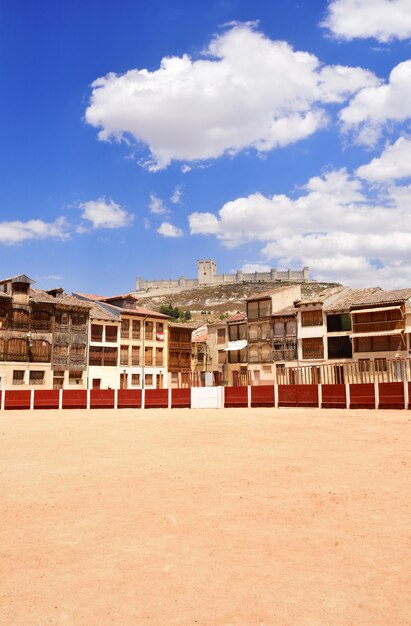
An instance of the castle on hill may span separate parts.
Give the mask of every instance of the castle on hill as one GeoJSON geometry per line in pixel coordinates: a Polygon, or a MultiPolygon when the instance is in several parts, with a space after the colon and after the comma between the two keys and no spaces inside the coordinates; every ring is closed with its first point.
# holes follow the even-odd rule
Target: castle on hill
{"type": "Polygon", "coordinates": [[[257,272],[247,273],[239,270],[234,274],[217,274],[217,266],[215,260],[197,260],[197,278],[193,279],[188,279],[181,275],[178,279],[162,280],[144,280],[140,277],[136,277],[136,292],[139,296],[146,295],[164,295],[168,293],[175,293],[185,290],[203,286],[229,284],[247,282],[307,282],[309,279],[309,268],[305,267],[301,270],[278,270],[273,268],[266,272],[257,272]]]}

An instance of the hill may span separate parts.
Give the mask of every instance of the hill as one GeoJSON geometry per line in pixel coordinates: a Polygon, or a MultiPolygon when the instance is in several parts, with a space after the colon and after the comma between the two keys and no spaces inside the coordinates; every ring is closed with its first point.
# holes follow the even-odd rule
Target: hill
{"type": "Polygon", "coordinates": [[[248,297],[275,287],[301,284],[302,296],[308,296],[329,287],[337,286],[339,283],[319,283],[314,281],[300,283],[292,282],[263,282],[259,283],[251,282],[203,286],[173,294],[162,295],[156,296],[152,294],[146,297],[141,297],[140,304],[146,308],[157,310],[164,304],[169,304],[183,310],[190,310],[193,321],[215,321],[223,315],[230,315],[238,312],[245,311],[245,301],[248,297]]]}

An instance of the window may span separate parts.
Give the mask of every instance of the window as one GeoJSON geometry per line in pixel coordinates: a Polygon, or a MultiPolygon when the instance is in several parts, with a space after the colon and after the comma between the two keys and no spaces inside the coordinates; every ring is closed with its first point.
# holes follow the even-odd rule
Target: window
{"type": "Polygon", "coordinates": [[[94,342],[102,342],[103,338],[103,325],[91,324],[91,341],[94,342]]]}
{"type": "Polygon", "coordinates": [[[370,368],[370,359],[359,359],[358,363],[359,371],[362,372],[369,372],[370,368]]]}
{"type": "Polygon", "coordinates": [[[124,319],[121,323],[121,338],[126,339],[128,339],[129,338],[130,322],[128,319],[124,319]]]}
{"type": "Polygon", "coordinates": [[[267,365],[263,365],[263,372],[267,374],[271,374],[272,372],[272,367],[267,365]]]}
{"type": "Polygon", "coordinates": [[[8,340],[6,350],[6,360],[11,361],[28,361],[28,345],[26,339],[15,338],[8,340]]]}
{"type": "Polygon", "coordinates": [[[157,348],[156,351],[156,366],[162,367],[163,365],[163,348],[157,348]]]}
{"type": "Polygon", "coordinates": [[[324,358],[323,342],[322,338],[308,338],[306,339],[302,339],[302,359],[320,359],[324,358]]]}
{"type": "Polygon", "coordinates": [[[340,314],[336,315],[327,315],[327,332],[335,332],[346,331],[351,330],[351,319],[349,314],[340,314]]]}
{"type": "Polygon", "coordinates": [[[70,349],[70,360],[73,362],[84,362],[86,355],[86,345],[84,344],[73,344],[70,349]]]}
{"type": "Polygon", "coordinates": [[[29,314],[27,311],[20,309],[13,309],[11,314],[12,324],[12,328],[19,330],[29,330],[29,314]]]}
{"type": "Polygon", "coordinates": [[[148,366],[152,366],[153,364],[153,348],[151,347],[146,347],[145,350],[145,365],[148,366]]]}
{"type": "Polygon", "coordinates": [[[387,361],[385,358],[381,358],[379,359],[375,359],[374,363],[375,365],[375,371],[380,372],[387,371],[387,361]]]}
{"type": "Polygon", "coordinates": [[[43,371],[30,371],[29,376],[29,384],[32,385],[43,385],[44,383],[44,376],[45,372],[43,371]]]}
{"type": "Polygon", "coordinates": [[[54,371],[53,380],[53,389],[63,389],[64,383],[64,371],[54,371]]]}
{"type": "Polygon", "coordinates": [[[135,339],[140,339],[140,320],[132,320],[132,338],[135,339]]]}
{"type": "Polygon", "coordinates": [[[140,365],[140,347],[138,346],[133,346],[132,349],[132,365],[140,365]]]}
{"type": "Polygon", "coordinates": [[[151,374],[145,374],[145,386],[152,386],[153,384],[153,375],[151,374]]]}
{"type": "Polygon", "coordinates": [[[283,321],[277,321],[277,319],[274,323],[274,336],[279,337],[281,337],[285,335],[285,325],[283,321]]]}
{"type": "Polygon", "coordinates": [[[346,336],[340,337],[328,337],[328,358],[332,359],[345,358],[352,358],[352,344],[350,338],[346,336]]]}
{"type": "Polygon", "coordinates": [[[313,310],[309,311],[301,311],[301,323],[303,327],[312,326],[321,326],[323,323],[323,315],[321,310],[313,310]]]}
{"type": "Polygon", "coordinates": [[[156,332],[159,333],[163,333],[164,331],[164,324],[161,322],[157,322],[156,325],[156,332]]]}
{"type": "Polygon", "coordinates": [[[295,319],[291,319],[293,320],[288,320],[286,323],[286,335],[289,336],[295,336],[297,332],[297,324],[295,319]]]}
{"type": "Polygon", "coordinates": [[[220,344],[224,344],[226,341],[226,332],[224,328],[222,329],[217,329],[217,343],[220,344]]]}
{"type": "Polygon", "coordinates": [[[117,366],[117,357],[118,353],[117,348],[104,348],[103,355],[103,365],[106,366],[117,366]]]}
{"type": "Polygon", "coordinates": [[[32,311],[32,318],[31,322],[33,330],[44,331],[50,331],[50,314],[45,311],[32,311]]]}
{"type": "Polygon", "coordinates": [[[124,366],[128,366],[129,356],[129,350],[127,345],[121,345],[120,350],[120,365],[124,366]]]}
{"type": "Polygon", "coordinates": [[[13,370],[13,385],[23,385],[24,383],[24,370],[13,370]]]}
{"type": "Polygon", "coordinates": [[[51,344],[44,340],[33,340],[31,348],[31,360],[34,362],[50,362],[51,358],[51,344]]]}
{"type": "Polygon", "coordinates": [[[69,323],[69,317],[68,313],[60,311],[56,311],[56,325],[61,326],[67,326],[69,323]]]}
{"type": "Polygon", "coordinates": [[[72,325],[75,326],[85,326],[86,322],[86,318],[84,314],[77,313],[73,313],[72,316],[72,325]]]}
{"type": "Polygon", "coordinates": [[[393,335],[391,336],[387,335],[385,336],[363,337],[356,338],[356,352],[397,352],[405,349],[403,345],[401,337],[398,335],[393,335]]]}
{"type": "Polygon", "coordinates": [[[256,319],[262,317],[269,317],[271,314],[271,298],[256,301],[248,302],[247,305],[247,315],[249,319],[256,319]]]}
{"type": "Polygon", "coordinates": [[[220,364],[221,365],[226,363],[226,352],[223,350],[219,350],[218,353],[218,364],[220,364]]]}
{"type": "Polygon", "coordinates": [[[256,324],[251,324],[249,328],[249,340],[251,341],[255,341],[259,339],[260,333],[260,327],[256,324]]]}
{"type": "Polygon", "coordinates": [[[132,374],[131,377],[131,384],[134,386],[140,386],[140,374],[132,374]]]}
{"type": "Polygon", "coordinates": [[[117,338],[118,332],[117,326],[106,326],[105,331],[105,338],[106,342],[117,342],[117,338]]]}
{"type": "Polygon", "coordinates": [[[153,322],[147,322],[146,320],[145,327],[145,338],[148,340],[152,340],[153,338],[153,322]]]}
{"type": "Polygon", "coordinates": [[[74,371],[74,370],[69,372],[69,385],[78,385],[82,384],[82,378],[83,374],[82,371],[74,371]]]}

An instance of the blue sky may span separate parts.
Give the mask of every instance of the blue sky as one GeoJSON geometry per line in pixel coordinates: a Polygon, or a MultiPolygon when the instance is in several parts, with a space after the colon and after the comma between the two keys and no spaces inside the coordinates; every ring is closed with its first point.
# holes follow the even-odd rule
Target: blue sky
{"type": "Polygon", "coordinates": [[[23,272],[37,280],[37,286],[107,294],[133,290],[136,274],[145,278],[195,277],[197,258],[215,258],[219,272],[266,267],[311,267],[311,277],[354,285],[407,286],[411,285],[411,0],[258,1],[234,0],[191,1],[181,0],[64,1],[0,0],[1,145],[0,257],[3,277],[23,272]]]}

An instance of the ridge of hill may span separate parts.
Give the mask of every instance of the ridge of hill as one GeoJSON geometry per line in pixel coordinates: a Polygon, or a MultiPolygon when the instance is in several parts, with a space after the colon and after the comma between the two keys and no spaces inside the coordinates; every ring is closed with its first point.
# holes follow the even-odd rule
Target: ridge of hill
{"type": "Polygon", "coordinates": [[[141,303],[144,307],[158,311],[162,305],[169,304],[184,311],[191,311],[192,321],[206,321],[210,322],[218,320],[223,316],[245,311],[245,300],[253,295],[278,287],[301,285],[302,297],[310,296],[329,287],[339,286],[339,283],[316,282],[314,281],[298,283],[294,281],[290,282],[281,281],[277,283],[267,282],[256,283],[252,282],[201,286],[188,290],[184,290],[179,293],[162,295],[152,295],[141,298],[141,303]]]}

